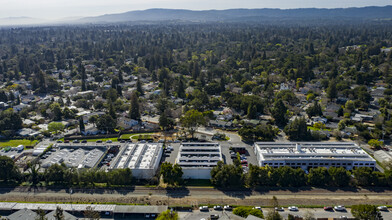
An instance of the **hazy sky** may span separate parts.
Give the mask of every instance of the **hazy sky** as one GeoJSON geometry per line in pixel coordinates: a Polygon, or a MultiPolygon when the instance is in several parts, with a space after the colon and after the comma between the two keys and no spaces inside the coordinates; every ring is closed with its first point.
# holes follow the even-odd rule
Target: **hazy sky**
{"type": "Polygon", "coordinates": [[[163,8],[186,9],[200,10],[211,9],[246,8],[306,8],[310,7],[325,8],[350,7],[379,6],[392,5],[392,0],[0,0],[0,18],[25,16],[29,17],[53,19],[66,17],[85,16],[92,16],[105,14],[118,13],[134,10],[140,10],[152,8],[163,8]]]}

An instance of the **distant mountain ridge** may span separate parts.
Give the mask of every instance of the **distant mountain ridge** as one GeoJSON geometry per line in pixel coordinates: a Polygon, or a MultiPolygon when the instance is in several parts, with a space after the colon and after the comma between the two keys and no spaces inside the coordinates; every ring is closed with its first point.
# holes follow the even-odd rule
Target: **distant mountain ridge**
{"type": "Polygon", "coordinates": [[[110,14],[94,17],[86,17],[77,21],[81,23],[114,23],[121,22],[144,21],[164,21],[173,20],[197,22],[238,21],[256,20],[263,19],[269,20],[278,19],[334,19],[338,18],[366,20],[373,19],[387,19],[392,18],[392,6],[386,6],[382,7],[370,6],[372,7],[352,8],[320,9],[316,8],[282,9],[238,9],[216,10],[209,10],[197,11],[181,9],[151,9],[139,11],[133,11],[117,14],[110,14]]]}
{"type": "Polygon", "coordinates": [[[381,19],[392,21],[392,5],[388,6],[373,6],[357,8],[338,8],[332,9],[310,8],[286,9],[272,9],[268,8],[258,9],[238,9],[216,10],[202,10],[198,11],[182,9],[158,9],[160,8],[132,11],[116,14],[108,14],[92,17],[81,17],[66,18],[55,20],[49,20],[26,17],[16,17],[0,18],[0,26],[29,25],[51,25],[74,24],[102,24],[119,23],[134,22],[145,23],[173,21],[176,22],[273,22],[282,23],[289,22],[293,23],[297,22],[327,21],[335,22],[337,20],[351,22],[359,22],[368,20],[381,19]]]}

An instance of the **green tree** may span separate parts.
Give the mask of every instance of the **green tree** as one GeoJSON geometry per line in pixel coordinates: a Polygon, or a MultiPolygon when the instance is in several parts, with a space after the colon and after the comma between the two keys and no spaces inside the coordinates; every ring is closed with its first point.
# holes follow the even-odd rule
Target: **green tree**
{"type": "Polygon", "coordinates": [[[255,119],[257,115],[257,107],[254,105],[250,104],[248,107],[247,112],[247,117],[250,119],[255,119]]]}
{"type": "Polygon", "coordinates": [[[321,106],[319,104],[316,100],[314,103],[314,104],[307,109],[306,108],[306,113],[307,113],[309,117],[317,116],[321,116],[323,115],[321,106]]]}
{"type": "Polygon", "coordinates": [[[59,122],[52,122],[48,124],[48,131],[51,132],[55,132],[53,133],[58,134],[59,131],[63,131],[65,127],[63,123],[59,122]]]}
{"type": "Polygon", "coordinates": [[[327,97],[332,101],[332,99],[337,98],[338,92],[337,94],[336,82],[335,80],[331,80],[329,83],[326,93],[327,93],[327,97]]]}
{"type": "Polygon", "coordinates": [[[63,211],[60,207],[56,207],[55,213],[54,216],[55,220],[65,220],[64,212],[63,211]]]}
{"type": "Polygon", "coordinates": [[[106,114],[98,118],[97,123],[97,128],[102,131],[111,132],[113,132],[116,126],[116,120],[113,119],[110,115],[106,114]]]}
{"type": "Polygon", "coordinates": [[[287,108],[284,104],[282,100],[283,99],[279,99],[275,102],[274,107],[271,111],[272,116],[275,120],[275,124],[279,126],[285,126],[287,123],[287,108]]]}
{"type": "Polygon", "coordinates": [[[303,118],[297,118],[295,119],[287,125],[284,129],[284,131],[288,136],[290,140],[300,141],[304,141],[309,140],[312,138],[310,132],[307,128],[306,120],[302,117],[303,118]]]}
{"type": "Polygon", "coordinates": [[[358,185],[361,186],[371,186],[374,180],[375,180],[375,176],[373,174],[373,170],[369,167],[359,167],[355,169],[354,168],[353,173],[354,177],[357,182],[358,185]]]}
{"type": "Polygon", "coordinates": [[[85,127],[84,123],[83,118],[80,118],[79,121],[79,126],[80,132],[84,132],[85,131],[85,127]]]}
{"type": "Polygon", "coordinates": [[[374,149],[378,150],[382,148],[381,147],[385,144],[384,143],[383,141],[380,141],[376,139],[372,139],[368,141],[368,145],[369,145],[374,149]]]}
{"type": "Polygon", "coordinates": [[[132,170],[128,168],[124,168],[126,169],[118,169],[112,170],[108,173],[109,179],[109,183],[113,185],[120,185],[127,186],[132,184],[132,170]]]}
{"type": "Polygon", "coordinates": [[[193,109],[188,111],[180,118],[180,122],[182,126],[186,128],[191,135],[193,140],[194,137],[194,134],[198,126],[205,125],[206,123],[203,113],[193,109]]]}
{"type": "Polygon", "coordinates": [[[342,167],[330,167],[328,170],[329,175],[331,178],[331,185],[336,186],[343,187],[348,186],[351,178],[350,172],[345,169],[342,167]]]}
{"type": "Polygon", "coordinates": [[[63,115],[65,119],[74,119],[75,117],[75,113],[67,107],[65,107],[62,112],[62,116],[63,115]]]}
{"type": "Polygon", "coordinates": [[[37,185],[39,182],[41,178],[41,173],[39,171],[41,167],[39,162],[30,162],[27,164],[29,176],[28,180],[34,185],[37,185]]]}
{"type": "Polygon", "coordinates": [[[48,218],[44,215],[46,215],[45,211],[40,208],[38,208],[37,213],[37,217],[36,215],[35,220],[48,220],[48,218]]]}
{"type": "Polygon", "coordinates": [[[211,171],[211,183],[216,186],[225,188],[228,187],[239,187],[243,186],[244,181],[243,174],[243,170],[241,165],[240,162],[233,164],[229,165],[225,164],[224,165],[222,161],[219,161],[217,165],[211,171]]]}
{"type": "Polygon", "coordinates": [[[116,119],[117,118],[116,111],[116,110],[112,102],[110,100],[108,106],[109,104],[109,108],[108,113],[113,119],[116,119]]]}
{"type": "Polygon", "coordinates": [[[0,156],[0,181],[8,182],[13,181],[18,181],[20,176],[20,175],[19,171],[14,162],[10,157],[6,156],[0,156]]]}
{"type": "Polygon", "coordinates": [[[252,208],[253,207],[245,207],[239,206],[241,207],[238,207],[233,210],[233,214],[240,216],[244,218],[246,218],[250,215],[252,215],[260,218],[264,218],[263,213],[261,210],[252,208]]]}
{"type": "Polygon", "coordinates": [[[380,219],[380,214],[375,205],[361,204],[359,205],[353,205],[351,209],[351,212],[354,217],[359,220],[375,220],[380,219]]]}
{"type": "Polygon", "coordinates": [[[178,220],[179,218],[178,213],[170,210],[167,210],[159,214],[156,220],[178,220]]]}
{"type": "Polygon", "coordinates": [[[141,96],[145,95],[144,94],[144,92],[142,86],[141,80],[138,78],[136,85],[136,90],[140,95],[141,96]]]}
{"type": "Polygon", "coordinates": [[[183,172],[181,167],[177,164],[172,165],[172,164],[168,162],[165,162],[161,164],[160,174],[162,177],[164,182],[169,184],[172,185],[178,185],[182,183],[182,178],[183,172]]]}
{"type": "Polygon", "coordinates": [[[0,131],[3,132],[7,130],[9,130],[14,131],[22,128],[22,120],[20,116],[11,109],[8,109],[1,112],[0,113],[0,131]]]}
{"type": "Polygon", "coordinates": [[[167,118],[167,114],[166,111],[162,113],[159,118],[159,124],[162,130],[165,131],[168,129],[172,128],[174,125],[174,120],[168,117],[167,118]]]}
{"type": "Polygon", "coordinates": [[[311,168],[308,175],[307,174],[308,182],[311,186],[323,186],[327,185],[330,181],[330,177],[327,168],[323,167],[318,167],[316,168],[311,168]]]}
{"type": "Polygon", "coordinates": [[[134,91],[131,96],[131,103],[129,113],[129,117],[132,119],[136,120],[140,120],[140,114],[139,103],[139,99],[136,93],[134,91]]]}
{"type": "Polygon", "coordinates": [[[265,220],[283,220],[283,218],[277,211],[273,210],[271,210],[271,212],[270,210],[265,218],[265,220]]]}
{"type": "Polygon", "coordinates": [[[67,169],[65,165],[66,164],[53,164],[47,169],[46,169],[44,174],[45,180],[47,183],[54,182],[55,184],[59,184],[64,182],[65,180],[65,174],[67,169]]]}
{"type": "Polygon", "coordinates": [[[54,103],[50,105],[50,108],[53,113],[53,120],[56,121],[61,121],[62,119],[62,111],[59,103],[54,103]]]}
{"type": "Polygon", "coordinates": [[[264,186],[269,185],[269,173],[271,172],[271,168],[267,166],[268,167],[261,167],[251,164],[249,164],[249,170],[246,176],[246,181],[247,185],[251,187],[264,186]]]}

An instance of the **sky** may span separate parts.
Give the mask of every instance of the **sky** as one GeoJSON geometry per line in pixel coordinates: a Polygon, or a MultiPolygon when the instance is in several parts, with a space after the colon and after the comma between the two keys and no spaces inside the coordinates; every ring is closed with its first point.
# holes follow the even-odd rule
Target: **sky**
{"type": "Polygon", "coordinates": [[[13,17],[30,17],[44,19],[58,19],[72,17],[81,17],[94,16],[106,14],[120,13],[135,10],[143,10],[151,8],[189,9],[194,10],[222,9],[239,8],[280,8],[284,9],[293,8],[308,8],[312,7],[321,8],[340,8],[355,7],[392,5],[392,0],[0,0],[0,18],[13,17]]]}

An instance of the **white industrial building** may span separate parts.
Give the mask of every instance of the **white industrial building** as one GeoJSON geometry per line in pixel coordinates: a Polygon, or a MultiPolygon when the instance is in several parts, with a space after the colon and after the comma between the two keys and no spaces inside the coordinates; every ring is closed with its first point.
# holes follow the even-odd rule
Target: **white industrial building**
{"type": "Polygon", "coordinates": [[[54,152],[50,152],[46,153],[51,155],[42,162],[42,167],[47,168],[54,164],[59,164],[64,163],[67,167],[84,168],[91,168],[96,167],[106,153],[106,149],[102,147],[97,148],[93,149],[87,148],[71,148],[66,147],[59,149],[54,152]]]}
{"type": "Polygon", "coordinates": [[[218,161],[222,160],[222,154],[220,145],[217,143],[209,143],[201,142],[199,143],[181,143],[180,147],[176,162],[178,164],[182,167],[183,175],[183,179],[210,179],[211,176],[210,173],[213,167],[217,165],[218,161]]]}
{"type": "Polygon", "coordinates": [[[162,157],[163,152],[163,148],[162,144],[158,143],[131,143],[123,147],[116,158],[112,164],[111,169],[116,169],[131,168],[133,177],[140,179],[149,179],[153,177],[156,173],[159,167],[160,161],[162,157]]]}
{"type": "Polygon", "coordinates": [[[343,167],[348,170],[351,170],[356,167],[369,167],[375,169],[376,165],[376,161],[371,157],[361,148],[356,144],[352,142],[304,142],[300,143],[292,142],[255,142],[254,149],[258,162],[259,166],[265,166],[276,167],[287,166],[295,168],[301,168],[305,170],[316,167],[343,167]]]}

